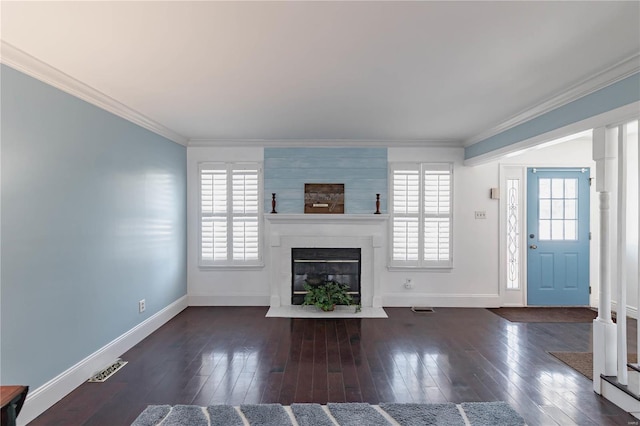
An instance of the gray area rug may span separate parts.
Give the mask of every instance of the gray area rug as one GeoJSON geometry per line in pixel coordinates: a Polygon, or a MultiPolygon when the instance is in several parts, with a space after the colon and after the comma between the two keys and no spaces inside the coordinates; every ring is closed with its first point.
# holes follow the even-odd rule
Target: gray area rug
{"type": "Polygon", "coordinates": [[[471,425],[513,426],[522,426],[525,424],[523,419],[505,402],[487,402],[483,403],[472,402],[468,403],[462,403],[461,406],[467,417],[471,425]]]}
{"type": "Polygon", "coordinates": [[[253,405],[241,405],[240,408],[250,425],[271,426],[292,426],[293,424],[289,416],[281,404],[255,404],[253,405]]]}
{"type": "Polygon", "coordinates": [[[325,406],[317,404],[292,404],[289,408],[278,404],[259,404],[236,407],[228,405],[217,405],[206,407],[187,405],[152,405],[147,407],[134,422],[132,426],[238,426],[244,425],[257,426],[286,426],[294,424],[294,420],[300,426],[416,426],[433,425],[460,426],[464,425],[479,426],[521,426],[525,424],[523,418],[505,402],[475,402],[456,405],[452,403],[440,404],[412,404],[390,403],[377,406],[364,403],[330,403],[325,406]]]}
{"type": "Polygon", "coordinates": [[[403,425],[410,426],[444,425],[459,426],[464,426],[465,422],[461,414],[456,405],[452,403],[440,404],[401,404],[394,403],[390,404],[380,404],[380,407],[390,415],[399,423],[403,425]]]}
{"type": "Polygon", "coordinates": [[[293,413],[299,426],[335,426],[320,404],[304,403],[306,404],[292,404],[291,407],[293,413]]]}
{"type": "Polygon", "coordinates": [[[241,418],[236,411],[235,408],[229,405],[215,405],[207,407],[207,411],[209,416],[209,422],[210,426],[244,426],[244,423],[241,418]]]}
{"type": "Polygon", "coordinates": [[[363,425],[374,426],[389,426],[390,424],[374,407],[366,403],[328,403],[327,405],[331,413],[340,426],[359,426],[363,425]]]}

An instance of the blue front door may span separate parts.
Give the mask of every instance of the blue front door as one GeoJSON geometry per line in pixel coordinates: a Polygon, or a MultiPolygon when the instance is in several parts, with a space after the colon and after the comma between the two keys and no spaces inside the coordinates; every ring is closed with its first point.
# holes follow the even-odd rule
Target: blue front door
{"type": "Polygon", "coordinates": [[[546,306],[582,306],[589,305],[589,168],[577,169],[529,168],[527,175],[527,304],[546,306]]]}

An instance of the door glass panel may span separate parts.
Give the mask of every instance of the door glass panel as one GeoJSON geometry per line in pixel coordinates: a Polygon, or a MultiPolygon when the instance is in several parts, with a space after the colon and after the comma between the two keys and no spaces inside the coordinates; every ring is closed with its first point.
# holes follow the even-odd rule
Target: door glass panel
{"type": "Polygon", "coordinates": [[[552,198],[556,199],[560,199],[564,198],[564,180],[566,179],[552,179],[552,198]]]}
{"type": "Polygon", "coordinates": [[[563,219],[564,217],[564,204],[563,200],[553,200],[552,203],[552,219],[563,219]]]}
{"type": "Polygon", "coordinates": [[[551,239],[554,240],[563,240],[564,238],[564,228],[563,230],[564,225],[563,220],[552,220],[551,223],[551,239]]]}
{"type": "Polygon", "coordinates": [[[577,198],[576,185],[576,179],[565,179],[565,198],[577,198]]]}
{"type": "Polygon", "coordinates": [[[564,223],[564,239],[567,240],[576,240],[577,238],[577,221],[575,220],[565,220],[564,223]]]}
{"type": "Polygon", "coordinates": [[[519,179],[507,179],[507,239],[506,243],[507,251],[507,289],[520,289],[519,279],[520,273],[520,250],[519,245],[520,235],[519,230],[520,226],[519,221],[520,212],[519,199],[520,195],[519,184],[519,179]]]}
{"type": "Polygon", "coordinates": [[[576,209],[577,205],[576,200],[571,200],[567,199],[564,203],[564,218],[567,219],[575,219],[577,218],[576,209]]]}
{"type": "Polygon", "coordinates": [[[539,195],[540,199],[547,199],[551,198],[550,181],[550,179],[540,179],[539,182],[539,195]]]}
{"type": "Polygon", "coordinates": [[[539,218],[542,219],[550,219],[551,217],[551,204],[550,200],[540,200],[539,206],[540,206],[539,218]]]}
{"type": "Polygon", "coordinates": [[[577,240],[577,179],[573,178],[564,179],[560,178],[546,179],[540,178],[539,183],[539,240],[577,240]]]}

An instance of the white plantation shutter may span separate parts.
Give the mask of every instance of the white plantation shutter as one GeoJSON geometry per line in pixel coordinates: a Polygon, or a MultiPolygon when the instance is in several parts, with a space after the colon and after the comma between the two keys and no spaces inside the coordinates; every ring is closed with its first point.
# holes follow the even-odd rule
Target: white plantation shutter
{"type": "Polygon", "coordinates": [[[252,169],[236,169],[232,171],[232,186],[233,208],[233,213],[246,214],[254,214],[258,213],[258,168],[252,169]]]}
{"type": "Polygon", "coordinates": [[[418,218],[402,217],[396,217],[393,222],[393,260],[408,261],[418,261],[419,257],[418,251],[419,247],[419,222],[418,218]]]}
{"type": "Polygon", "coordinates": [[[260,169],[258,164],[221,163],[202,163],[200,167],[201,247],[201,265],[255,265],[260,261],[260,169]]]}
{"type": "Polygon", "coordinates": [[[256,218],[247,218],[243,217],[239,218],[234,217],[233,222],[233,260],[257,260],[259,255],[258,238],[258,222],[256,218]]]}
{"type": "Polygon", "coordinates": [[[232,171],[233,223],[233,260],[257,260],[259,257],[259,243],[258,238],[259,232],[258,221],[259,203],[258,168],[250,169],[237,169],[232,171]]]}
{"type": "Polygon", "coordinates": [[[449,168],[440,170],[433,165],[429,168],[425,164],[424,175],[424,261],[449,261],[450,231],[451,177],[451,172],[449,168]]]}
{"type": "Polygon", "coordinates": [[[427,261],[449,261],[449,235],[450,227],[448,218],[445,219],[441,218],[425,218],[424,223],[424,259],[427,261]]]}
{"type": "Polygon", "coordinates": [[[451,255],[452,189],[452,169],[450,164],[405,163],[391,165],[392,192],[391,197],[392,235],[391,266],[420,267],[450,267],[452,263],[451,255]]]}
{"type": "Polygon", "coordinates": [[[227,206],[227,173],[226,168],[201,168],[200,176],[201,184],[201,259],[207,261],[222,260],[226,260],[227,252],[227,220],[226,216],[227,206]]]}
{"type": "Polygon", "coordinates": [[[392,260],[397,261],[419,261],[419,221],[420,199],[420,176],[418,170],[394,170],[392,176],[393,181],[392,186],[393,193],[392,200],[392,206],[394,217],[392,223],[393,246],[392,251],[392,260]]]}

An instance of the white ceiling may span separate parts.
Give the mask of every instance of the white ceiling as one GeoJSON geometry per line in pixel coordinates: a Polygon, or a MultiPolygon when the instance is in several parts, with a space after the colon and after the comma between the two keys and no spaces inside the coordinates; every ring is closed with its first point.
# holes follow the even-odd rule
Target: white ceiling
{"type": "Polygon", "coordinates": [[[343,2],[4,2],[1,7],[2,40],[118,101],[184,137],[224,140],[270,139],[429,140],[468,141],[616,63],[640,53],[640,2],[546,2],[524,1],[500,2],[343,2]]]}

